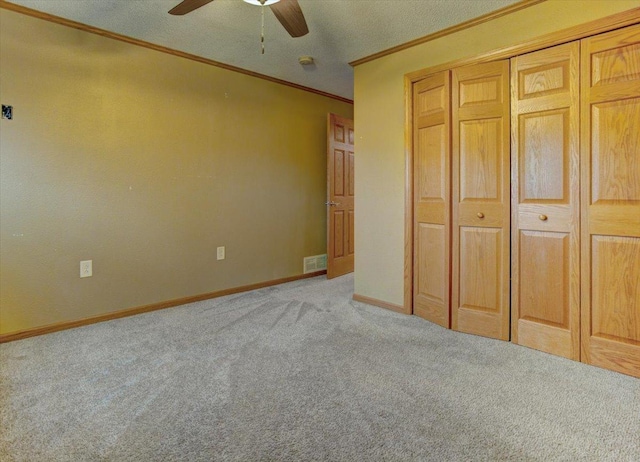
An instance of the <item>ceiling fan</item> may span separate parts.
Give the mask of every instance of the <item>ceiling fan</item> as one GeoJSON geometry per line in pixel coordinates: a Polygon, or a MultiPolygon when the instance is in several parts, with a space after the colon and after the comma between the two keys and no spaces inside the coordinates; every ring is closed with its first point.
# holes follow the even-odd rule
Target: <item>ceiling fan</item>
{"type": "MultiPolygon", "coordinates": [[[[306,35],[309,31],[303,14],[297,0],[243,0],[248,3],[261,6],[269,6],[276,17],[289,34],[293,37],[298,37],[306,35]]],[[[168,12],[173,15],[184,15],[213,1],[214,0],[184,0],[168,12]]]]}

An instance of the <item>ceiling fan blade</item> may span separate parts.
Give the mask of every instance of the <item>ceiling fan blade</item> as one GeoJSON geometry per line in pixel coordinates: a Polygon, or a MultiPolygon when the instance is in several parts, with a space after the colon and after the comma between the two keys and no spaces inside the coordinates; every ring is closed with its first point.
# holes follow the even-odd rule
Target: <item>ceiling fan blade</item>
{"type": "Polygon", "coordinates": [[[177,15],[184,15],[213,1],[214,0],[183,0],[183,1],[170,10],[168,14],[177,15]]]}
{"type": "Polygon", "coordinates": [[[297,0],[280,0],[280,1],[270,6],[271,9],[277,18],[283,26],[292,37],[298,37],[306,35],[309,31],[303,14],[297,0]]]}

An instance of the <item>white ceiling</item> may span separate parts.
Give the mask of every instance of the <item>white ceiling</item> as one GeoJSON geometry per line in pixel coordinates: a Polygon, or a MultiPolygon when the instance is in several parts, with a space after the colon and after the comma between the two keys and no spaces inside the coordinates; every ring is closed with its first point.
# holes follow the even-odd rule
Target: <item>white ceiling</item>
{"type": "Polygon", "coordinates": [[[184,16],[174,16],[166,13],[181,0],[9,0],[13,3],[127,36],[185,52],[347,98],[353,99],[353,69],[347,63],[432,33],[515,3],[521,0],[298,0],[309,27],[309,34],[299,38],[291,38],[270,11],[265,11],[265,55],[260,55],[260,7],[252,6],[240,0],[216,0],[184,16]],[[297,62],[300,55],[312,55],[316,64],[304,68],[297,62]]]}

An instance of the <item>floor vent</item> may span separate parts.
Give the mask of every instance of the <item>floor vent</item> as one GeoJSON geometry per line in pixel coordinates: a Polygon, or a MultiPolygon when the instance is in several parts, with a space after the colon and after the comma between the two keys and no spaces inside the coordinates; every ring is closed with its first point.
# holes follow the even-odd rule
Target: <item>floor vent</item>
{"type": "Polygon", "coordinates": [[[326,268],[326,258],[327,258],[326,254],[325,254],[315,256],[305,257],[303,262],[304,274],[327,269],[326,268]]]}

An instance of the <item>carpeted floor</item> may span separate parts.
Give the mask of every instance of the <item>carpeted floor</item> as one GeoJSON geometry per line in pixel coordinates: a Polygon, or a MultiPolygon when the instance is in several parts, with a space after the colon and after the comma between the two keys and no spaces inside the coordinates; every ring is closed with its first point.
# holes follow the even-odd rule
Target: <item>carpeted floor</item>
{"type": "Polygon", "coordinates": [[[441,461],[496,460],[640,461],[640,380],[502,342],[448,331],[422,320],[352,301],[353,279],[349,275],[329,282],[321,277],[0,345],[0,461],[307,461],[441,461]]]}

